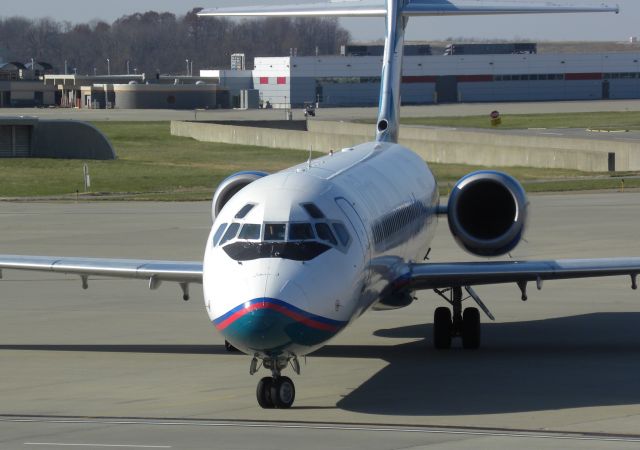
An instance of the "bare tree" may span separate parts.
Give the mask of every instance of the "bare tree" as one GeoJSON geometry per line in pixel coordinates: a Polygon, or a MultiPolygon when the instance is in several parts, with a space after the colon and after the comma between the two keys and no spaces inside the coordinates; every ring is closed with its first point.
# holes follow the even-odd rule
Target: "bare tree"
{"type": "Polygon", "coordinates": [[[111,24],[101,21],[78,24],[59,22],[49,19],[31,20],[19,17],[0,19],[0,56],[9,61],[27,62],[32,58],[48,62],[61,71],[66,61],[71,71],[74,67],[80,73],[107,73],[107,60],[112,73],[126,73],[127,68],[154,75],[158,71],[165,73],[186,74],[185,60],[193,61],[195,74],[202,68],[229,68],[231,53],[245,52],[249,61],[256,56],[285,56],[295,47],[299,56],[315,54],[317,47],[321,54],[335,54],[341,45],[348,43],[351,35],[333,19],[306,18],[302,19],[278,18],[236,21],[220,18],[200,18],[197,14],[201,8],[194,8],[181,17],[170,13],[151,11],[123,16],[111,24]]]}

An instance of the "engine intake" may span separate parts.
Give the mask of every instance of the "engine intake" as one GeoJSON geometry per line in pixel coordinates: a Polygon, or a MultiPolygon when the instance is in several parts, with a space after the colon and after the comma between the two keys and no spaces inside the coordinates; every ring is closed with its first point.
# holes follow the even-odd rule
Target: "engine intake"
{"type": "Polygon", "coordinates": [[[528,213],[528,201],[524,190],[518,181],[504,173],[492,171],[478,171],[463,177],[452,190],[448,204],[448,222],[453,237],[462,248],[475,255],[489,257],[504,255],[516,247],[524,235],[528,213]]]}
{"type": "Polygon", "coordinates": [[[243,188],[254,181],[268,175],[268,173],[256,171],[242,171],[234,174],[228,177],[221,182],[215,192],[212,204],[212,218],[214,221],[226,203],[237,193],[243,188]]]}

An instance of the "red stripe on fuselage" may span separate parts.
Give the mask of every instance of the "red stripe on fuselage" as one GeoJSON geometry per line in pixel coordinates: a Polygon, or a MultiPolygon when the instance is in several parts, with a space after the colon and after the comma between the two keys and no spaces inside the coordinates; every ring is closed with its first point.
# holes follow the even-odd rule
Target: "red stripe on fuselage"
{"type": "Polygon", "coordinates": [[[296,321],[313,328],[325,331],[337,332],[339,328],[333,325],[323,323],[312,319],[290,310],[283,306],[267,302],[262,302],[253,304],[238,311],[220,323],[215,325],[218,330],[222,331],[234,322],[247,314],[260,309],[271,309],[289,317],[296,321]]]}

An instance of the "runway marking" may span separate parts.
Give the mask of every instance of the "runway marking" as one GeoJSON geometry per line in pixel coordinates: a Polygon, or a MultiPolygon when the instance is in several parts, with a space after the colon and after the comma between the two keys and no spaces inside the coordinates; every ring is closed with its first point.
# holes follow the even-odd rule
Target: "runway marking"
{"type": "Polygon", "coordinates": [[[542,132],[544,133],[540,133],[538,134],[545,135],[552,135],[561,136],[565,135],[563,133],[551,132],[542,132]]]}
{"type": "MultiPolygon", "coordinates": [[[[399,426],[352,425],[301,423],[289,423],[225,422],[212,422],[200,421],[196,422],[173,420],[168,421],[158,420],[143,420],[75,419],[21,418],[0,418],[0,422],[33,423],[82,424],[127,425],[160,426],[224,427],[234,428],[275,429],[349,431],[360,431],[429,434],[464,436],[495,437],[530,439],[607,442],[640,443],[640,436],[624,436],[563,432],[544,432],[521,430],[516,431],[502,430],[490,430],[455,428],[455,429],[407,427],[399,426]]],[[[137,448],[172,448],[163,446],[138,446],[137,448]]],[[[33,443],[32,445],[66,445],[64,444],[55,444],[33,443]]],[[[103,445],[113,447],[129,447],[136,448],[132,446],[103,445]]],[[[90,444],[74,444],[78,446],[90,444]]]]}
{"type": "Polygon", "coordinates": [[[113,448],[173,448],[170,446],[164,446],[142,445],[111,444],[99,444],[61,443],[29,443],[27,442],[22,445],[39,446],[50,446],[73,447],[97,447],[102,448],[106,447],[113,448]]]}

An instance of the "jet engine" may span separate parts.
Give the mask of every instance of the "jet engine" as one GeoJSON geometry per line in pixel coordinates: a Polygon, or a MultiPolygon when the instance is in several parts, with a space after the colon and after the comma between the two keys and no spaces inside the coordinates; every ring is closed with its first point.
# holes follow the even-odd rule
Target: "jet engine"
{"type": "Polygon", "coordinates": [[[460,246],[471,254],[487,257],[501,256],[513,250],[524,236],[528,212],[528,201],[524,190],[518,181],[504,173],[492,171],[478,171],[467,175],[458,181],[451,193],[448,204],[448,222],[452,235],[460,246]]]}
{"type": "Polygon", "coordinates": [[[213,197],[212,208],[212,219],[214,220],[226,203],[237,193],[243,188],[254,181],[268,175],[267,173],[255,171],[244,171],[233,174],[222,181],[217,188],[213,197]]]}

